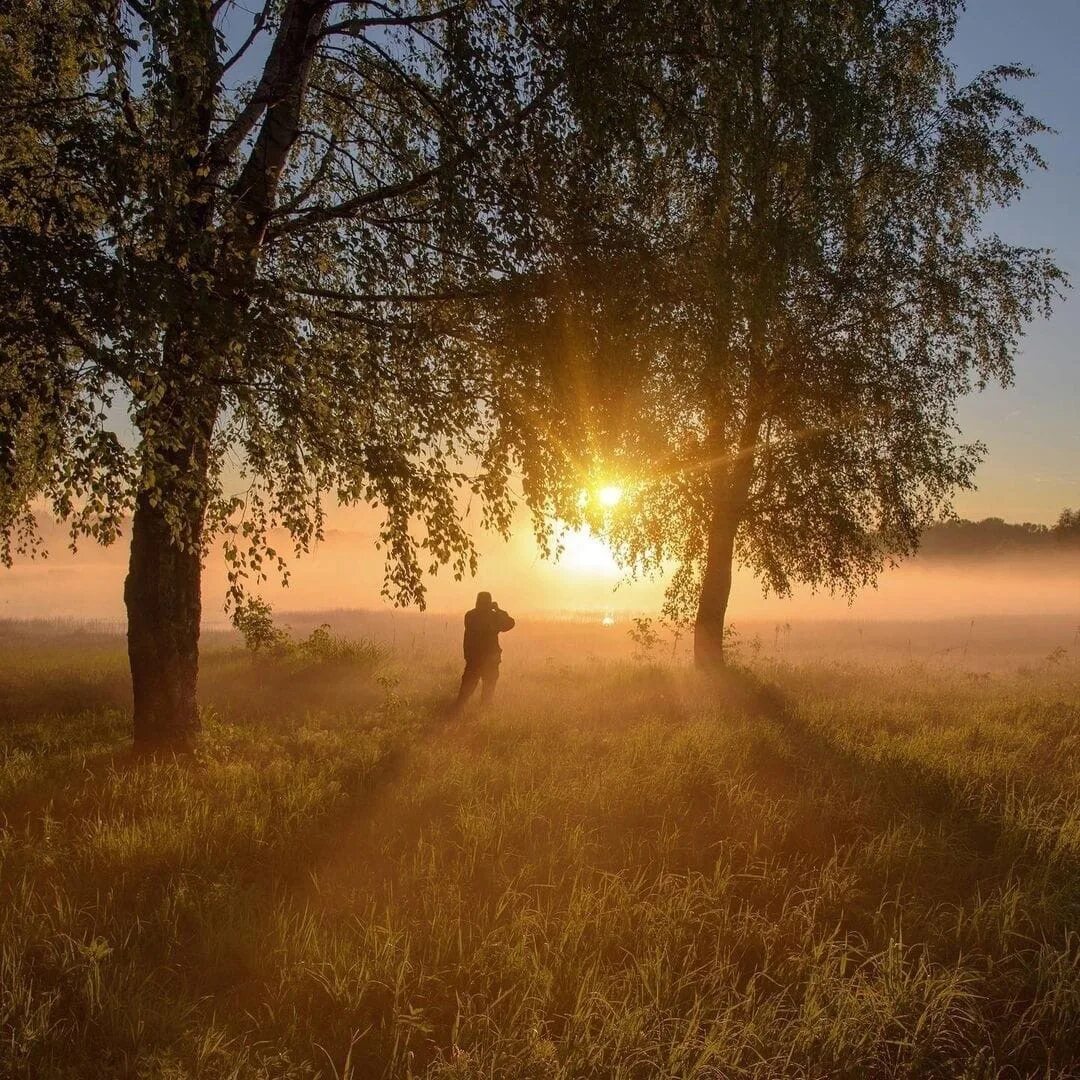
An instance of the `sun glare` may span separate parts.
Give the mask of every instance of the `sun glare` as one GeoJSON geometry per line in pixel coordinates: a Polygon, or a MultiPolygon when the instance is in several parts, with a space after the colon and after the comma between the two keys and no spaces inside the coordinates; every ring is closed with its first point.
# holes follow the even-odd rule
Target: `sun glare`
{"type": "Polygon", "coordinates": [[[623,494],[623,490],[620,486],[614,485],[607,485],[600,488],[597,494],[600,502],[605,508],[612,508],[620,502],[623,494]]]}
{"type": "Polygon", "coordinates": [[[584,529],[568,531],[562,536],[563,552],[561,562],[564,568],[573,572],[590,576],[611,577],[618,577],[620,572],[618,565],[610,548],[601,540],[584,529]]]}

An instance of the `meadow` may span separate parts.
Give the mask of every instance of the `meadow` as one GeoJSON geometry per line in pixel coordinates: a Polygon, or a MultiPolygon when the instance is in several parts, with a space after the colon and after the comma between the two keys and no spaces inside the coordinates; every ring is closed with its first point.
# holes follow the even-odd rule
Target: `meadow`
{"type": "Polygon", "coordinates": [[[457,655],[438,638],[343,644],[334,636],[279,656],[250,656],[227,634],[207,636],[202,677],[205,735],[193,759],[138,759],[127,750],[130,713],[122,640],[112,634],[6,624],[0,635],[0,1072],[11,1078],[497,1078],[959,1078],[1080,1077],[1080,650],[1062,629],[998,628],[977,656],[971,630],[871,629],[826,652],[820,634],[780,629],[744,635],[738,666],[721,681],[698,678],[665,643],[628,655],[611,634],[590,651],[584,630],[543,629],[510,641],[497,707],[448,721],[443,708],[458,675],[457,655]]]}

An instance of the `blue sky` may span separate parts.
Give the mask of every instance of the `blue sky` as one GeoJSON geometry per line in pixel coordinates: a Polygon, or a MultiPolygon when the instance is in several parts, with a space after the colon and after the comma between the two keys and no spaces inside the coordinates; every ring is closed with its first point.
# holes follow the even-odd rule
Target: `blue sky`
{"type": "Polygon", "coordinates": [[[1076,285],[1050,322],[1032,326],[1018,359],[1015,385],[1007,390],[993,389],[966,399],[960,410],[965,435],[985,442],[990,450],[978,476],[979,491],[962,495],[957,504],[962,515],[976,517],[994,515],[1013,520],[1051,521],[1063,506],[1080,506],[1080,306],[1080,0],[971,0],[960,24],[952,53],[964,78],[985,67],[1014,61],[1035,69],[1038,77],[1016,86],[1030,110],[1058,131],[1041,142],[1050,169],[1034,176],[1022,202],[993,217],[989,225],[1010,242],[1053,248],[1076,285]]]}

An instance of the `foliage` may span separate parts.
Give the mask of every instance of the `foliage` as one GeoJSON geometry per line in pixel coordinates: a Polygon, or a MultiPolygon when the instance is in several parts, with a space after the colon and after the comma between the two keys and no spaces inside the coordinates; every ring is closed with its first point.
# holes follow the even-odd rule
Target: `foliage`
{"type": "Polygon", "coordinates": [[[1073,545],[1080,543],[1080,510],[1072,510],[1067,508],[1062,511],[1053,527],[1052,531],[1056,539],[1062,543],[1073,545]]]}
{"type": "MultiPolygon", "coordinates": [[[[1078,817],[1077,666],[1061,664],[1027,680],[1001,670],[975,681],[962,672],[827,665],[774,669],[776,708],[746,710],[736,687],[624,663],[577,669],[579,678],[537,662],[506,682],[500,712],[454,733],[429,726],[430,672],[407,675],[390,721],[378,686],[353,690],[327,710],[320,679],[296,695],[290,668],[264,704],[267,673],[208,648],[205,692],[216,702],[197,762],[125,757],[123,711],[86,708],[101,660],[70,651],[48,661],[89,681],[81,705],[60,697],[35,716],[25,703],[52,690],[44,664],[25,648],[0,656],[4,685],[25,684],[4,731],[0,783],[6,821],[0,840],[0,1072],[43,1080],[109,1075],[310,1078],[327,1075],[457,1077],[737,1077],[746,1080],[1036,1075],[1067,1080],[1080,1058],[1076,965],[1078,817]]],[[[114,640],[108,670],[122,677],[122,649],[114,640]]]]}
{"type": "Polygon", "coordinates": [[[469,297],[510,273],[515,133],[551,93],[526,25],[502,5],[409,5],[395,13],[377,4],[287,2],[247,14],[234,4],[66,2],[3,17],[0,89],[6,115],[0,171],[0,282],[8,299],[1,328],[0,525],[4,558],[35,543],[32,504],[41,497],[79,533],[109,542],[144,498],[147,514],[162,510],[175,543],[202,547],[222,537],[234,600],[241,599],[245,580],[285,561],[267,538],[274,527],[286,530],[299,553],[322,535],[325,498],[378,505],[386,514],[378,542],[387,554],[386,595],[404,602],[423,602],[423,574],[449,562],[460,575],[474,564],[473,539],[460,522],[462,494],[481,498],[489,524],[506,527],[509,512],[499,468],[473,469],[491,437],[490,374],[469,338],[469,297]]]}
{"type": "Polygon", "coordinates": [[[232,614],[232,623],[242,636],[245,647],[253,654],[264,652],[274,654],[284,652],[289,644],[288,632],[274,625],[273,613],[269,603],[258,597],[250,596],[234,608],[232,614]]]}
{"type": "MultiPolygon", "coordinates": [[[[545,357],[559,443],[623,477],[627,494],[617,512],[596,518],[635,573],[679,563],[668,593],[668,614],[703,618],[721,636],[733,557],[754,570],[768,588],[785,594],[794,580],[851,592],[873,580],[887,560],[915,550],[921,530],[948,512],[953,491],[970,485],[982,447],[960,441],[955,417],[958,397],[992,382],[1008,385],[1019,339],[1029,321],[1047,315],[1066,281],[1048,252],[1006,243],[983,228],[987,211],[1019,197],[1029,170],[1043,166],[1037,144],[1047,129],[1027,112],[1011,87],[1032,73],[1015,66],[993,67],[960,86],[949,52],[960,3],[919,0],[828,3],[812,0],[716,5],[690,1],[629,12],[612,24],[603,63],[624,99],[625,126],[569,143],[571,162],[597,180],[585,195],[571,182],[551,210],[551,267],[559,285],[530,308],[545,357]]],[[[575,506],[582,470],[565,483],[555,468],[526,475],[563,517],[590,515],[575,506]]]]}
{"type": "Polygon", "coordinates": [[[294,640],[286,629],[275,626],[271,606],[260,598],[250,596],[233,610],[232,623],[242,635],[246,649],[254,655],[263,654],[278,658],[291,658],[306,666],[315,665],[345,665],[370,669],[378,666],[386,657],[385,650],[372,640],[356,640],[333,633],[330,623],[323,623],[312,629],[306,638],[294,640]]]}
{"type": "Polygon", "coordinates": [[[660,640],[659,634],[653,625],[653,619],[646,617],[632,617],[631,626],[627,633],[634,646],[634,658],[639,661],[651,660],[654,652],[660,640]]]}
{"type": "Polygon", "coordinates": [[[86,79],[105,62],[105,49],[93,7],[78,0],[56,3],[32,1],[0,10],[0,95],[3,125],[0,141],[0,311],[0,563],[10,565],[13,555],[41,550],[31,500],[44,496],[52,512],[70,524],[72,541],[87,535],[107,544],[118,536],[132,479],[128,454],[106,420],[118,388],[92,339],[113,332],[110,267],[100,248],[108,233],[106,202],[113,194],[108,166],[94,155],[103,148],[86,79]]]}
{"type": "Polygon", "coordinates": [[[323,623],[312,630],[308,637],[298,642],[295,647],[297,656],[310,663],[321,664],[344,664],[371,667],[377,666],[385,657],[385,650],[372,640],[356,640],[334,634],[329,624],[323,623]]]}

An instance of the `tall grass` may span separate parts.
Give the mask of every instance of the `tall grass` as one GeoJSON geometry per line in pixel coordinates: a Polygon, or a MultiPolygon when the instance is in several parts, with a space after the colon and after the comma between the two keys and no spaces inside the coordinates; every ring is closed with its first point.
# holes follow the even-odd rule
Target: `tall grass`
{"type": "Polygon", "coordinates": [[[51,711],[41,672],[61,658],[9,657],[2,685],[17,690],[0,757],[0,1070],[14,1077],[403,1077],[476,1078],[1066,1077],[1080,1075],[1080,675],[1068,662],[1034,677],[774,664],[716,686],[680,670],[629,664],[533,663],[503,681],[498,709],[447,724],[439,711],[455,677],[450,666],[410,672],[386,656],[275,664],[220,650],[205,664],[206,738],[194,761],[145,761],[125,754],[126,706],[106,700],[123,665],[106,654],[69,656],[69,680],[51,711]],[[82,678],[93,708],[78,708],[70,689],[82,678]]]}

